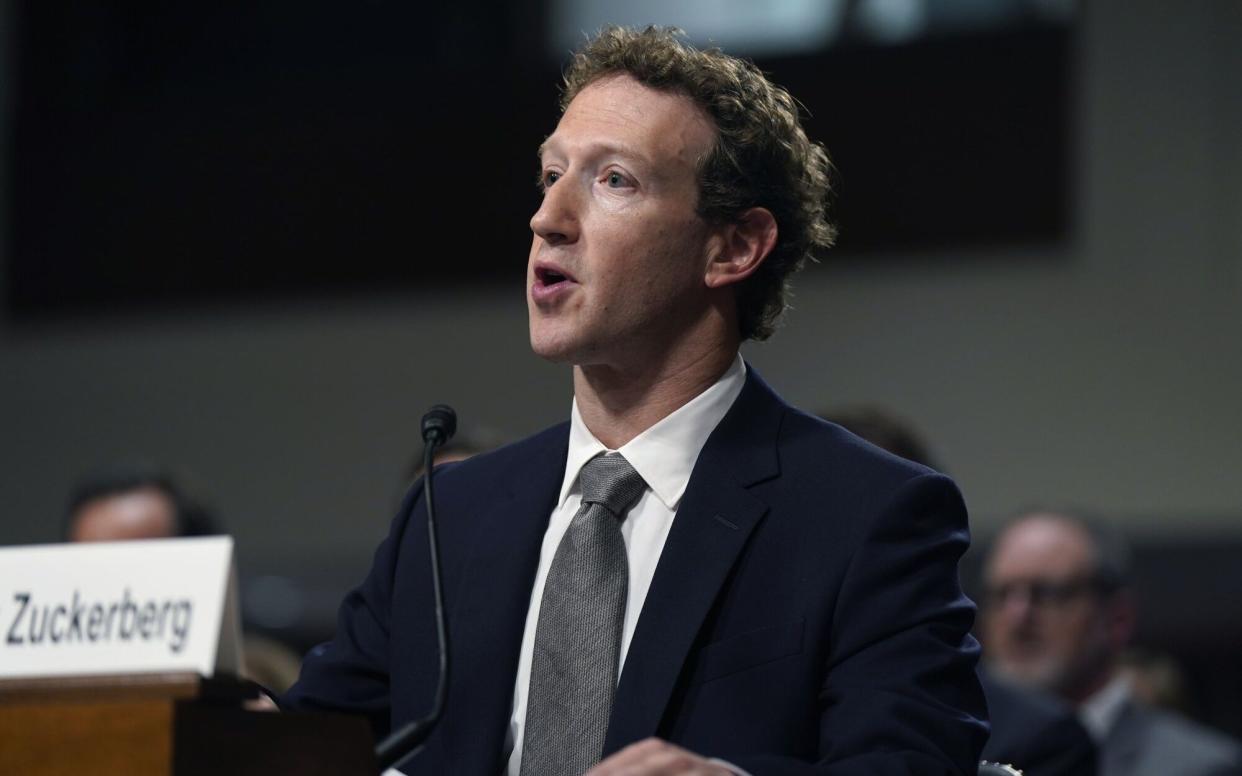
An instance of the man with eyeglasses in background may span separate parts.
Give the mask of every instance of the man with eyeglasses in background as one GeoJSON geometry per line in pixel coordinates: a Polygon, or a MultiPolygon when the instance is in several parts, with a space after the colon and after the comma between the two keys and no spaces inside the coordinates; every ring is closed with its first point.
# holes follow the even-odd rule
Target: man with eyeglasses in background
{"type": "Polygon", "coordinates": [[[1128,585],[1128,551],[1120,536],[1094,521],[1062,510],[1026,512],[1008,524],[996,540],[983,570],[986,588],[982,619],[985,659],[992,671],[1003,678],[1056,695],[1073,705],[1099,748],[1099,776],[1203,776],[1242,773],[1242,751],[1236,742],[1178,716],[1139,705],[1119,669],[1119,657],[1134,632],[1135,609],[1128,585]]]}

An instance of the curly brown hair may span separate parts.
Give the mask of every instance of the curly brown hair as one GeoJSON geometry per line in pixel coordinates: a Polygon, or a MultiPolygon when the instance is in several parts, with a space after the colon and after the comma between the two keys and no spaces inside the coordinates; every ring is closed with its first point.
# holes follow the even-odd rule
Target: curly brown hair
{"type": "Polygon", "coordinates": [[[824,146],[809,140],[801,125],[798,104],[785,89],[770,82],[754,64],[725,54],[718,49],[696,49],[683,41],[680,29],[651,26],[640,29],[608,26],[576,53],[565,73],[560,107],[563,112],[582,89],[602,77],[625,73],[650,88],[684,94],[692,99],[713,121],[718,136],[713,149],[700,163],[698,215],[713,223],[735,222],[750,207],[765,207],[775,216],[779,239],[767,259],[737,289],[738,324],[742,339],[767,340],[787,307],[790,276],[818,251],[833,245],[836,229],[827,216],[831,163],[824,146]]]}

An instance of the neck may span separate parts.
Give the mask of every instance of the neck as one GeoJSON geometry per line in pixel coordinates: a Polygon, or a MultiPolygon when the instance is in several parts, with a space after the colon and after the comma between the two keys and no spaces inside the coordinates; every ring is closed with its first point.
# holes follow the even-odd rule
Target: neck
{"type": "Polygon", "coordinates": [[[650,359],[635,367],[620,368],[609,365],[576,366],[574,370],[574,388],[579,412],[586,426],[597,439],[610,449],[617,449],[693,399],[717,381],[735,359],[739,343],[734,337],[731,343],[718,343],[695,354],[680,358],[650,359]]]}

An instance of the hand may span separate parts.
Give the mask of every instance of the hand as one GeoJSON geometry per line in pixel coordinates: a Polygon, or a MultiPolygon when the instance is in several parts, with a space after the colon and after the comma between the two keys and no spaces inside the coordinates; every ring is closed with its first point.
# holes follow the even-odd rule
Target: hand
{"type": "Polygon", "coordinates": [[[585,776],[735,776],[735,772],[716,762],[710,761],[684,749],[657,738],[649,738],[620,750],[590,770],[585,776]]]}

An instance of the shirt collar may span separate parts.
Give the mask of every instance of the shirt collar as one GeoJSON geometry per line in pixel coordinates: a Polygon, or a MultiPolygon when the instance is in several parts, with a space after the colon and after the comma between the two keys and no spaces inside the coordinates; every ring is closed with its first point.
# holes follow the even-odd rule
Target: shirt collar
{"type": "Polygon", "coordinates": [[[1098,744],[1106,738],[1115,724],[1131,694],[1128,680],[1119,673],[1107,684],[1079,706],[1078,715],[1080,720],[1098,744]]]}
{"type": "MultiPolygon", "coordinates": [[[[668,509],[675,510],[685,492],[692,470],[707,439],[739,395],[745,383],[746,367],[740,353],[721,377],[710,387],[615,451],[621,453],[668,509]]],[[[569,445],[565,474],[557,505],[563,505],[577,483],[579,472],[585,463],[602,452],[612,452],[591,433],[583,421],[575,398],[572,406],[569,445]]]]}

